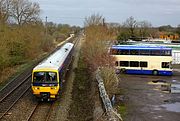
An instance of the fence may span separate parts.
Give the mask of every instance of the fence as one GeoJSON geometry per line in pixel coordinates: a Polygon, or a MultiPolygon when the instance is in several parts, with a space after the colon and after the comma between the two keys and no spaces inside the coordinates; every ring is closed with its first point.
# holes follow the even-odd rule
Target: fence
{"type": "Polygon", "coordinates": [[[108,117],[108,121],[123,121],[120,115],[121,114],[117,114],[119,113],[115,112],[113,108],[110,100],[108,95],[107,95],[103,81],[103,80],[100,75],[100,71],[99,69],[96,73],[96,81],[97,79],[100,95],[100,96],[104,105],[106,112],[106,113],[108,117]]]}

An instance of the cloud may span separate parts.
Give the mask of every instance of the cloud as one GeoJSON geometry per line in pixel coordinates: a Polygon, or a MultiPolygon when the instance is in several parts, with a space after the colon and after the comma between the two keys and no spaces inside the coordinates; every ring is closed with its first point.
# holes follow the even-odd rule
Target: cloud
{"type": "MultiPolygon", "coordinates": [[[[74,16],[78,18],[80,17],[82,18],[90,15],[95,13],[99,13],[106,17],[108,21],[113,21],[121,23],[121,22],[125,21],[127,17],[132,16],[133,16],[137,19],[150,21],[153,25],[157,25],[162,23],[174,24],[174,25],[178,23],[180,20],[180,16],[178,19],[177,15],[180,15],[180,0],[32,0],[39,3],[42,10],[43,10],[43,15],[41,16],[49,16],[49,19],[51,19],[56,22],[60,20],[60,16],[65,16],[69,17],[74,16]]],[[[77,23],[78,19],[76,22],[73,22],[73,19],[68,21],[68,22],[77,23]]],[[[65,21],[65,18],[61,18],[60,22],[65,21]]],[[[82,23],[82,20],[79,19],[79,23],[82,23]]]]}

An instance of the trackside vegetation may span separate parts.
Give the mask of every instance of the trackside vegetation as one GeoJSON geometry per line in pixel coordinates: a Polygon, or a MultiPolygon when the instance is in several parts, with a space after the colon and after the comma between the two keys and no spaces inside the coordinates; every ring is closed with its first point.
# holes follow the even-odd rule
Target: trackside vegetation
{"type": "Polygon", "coordinates": [[[92,87],[91,88],[92,82],[91,73],[89,71],[87,65],[84,60],[84,58],[81,52],[78,64],[78,67],[74,70],[75,72],[75,79],[73,84],[72,99],[74,101],[72,101],[70,110],[69,115],[69,120],[72,121],[89,121],[93,120],[93,109],[94,104],[93,100],[92,87]]]}
{"type": "Polygon", "coordinates": [[[0,84],[1,84],[6,80],[13,74],[17,72],[19,68],[23,65],[30,65],[31,62],[32,64],[32,60],[36,60],[38,58],[55,49],[56,44],[64,40],[72,33],[78,32],[80,28],[75,26],[71,26],[66,24],[55,24],[51,22],[43,22],[40,18],[40,8],[38,3],[32,2],[29,0],[0,0],[0,53],[1,51],[0,58],[0,84]],[[27,12],[22,12],[25,11],[27,12]]]}
{"type": "Polygon", "coordinates": [[[109,55],[107,50],[110,45],[116,37],[116,33],[114,29],[106,25],[105,20],[101,15],[97,14],[96,14],[86,18],[85,23],[86,26],[85,29],[86,40],[83,46],[83,54],[85,58],[85,62],[87,63],[88,67],[88,68],[91,72],[95,72],[98,68],[101,70],[102,70],[103,79],[108,92],[109,92],[110,95],[113,91],[111,89],[113,88],[111,87],[115,88],[113,85],[116,83],[117,79],[113,75],[115,74],[112,68],[114,66],[114,62],[113,58],[109,55]]]}

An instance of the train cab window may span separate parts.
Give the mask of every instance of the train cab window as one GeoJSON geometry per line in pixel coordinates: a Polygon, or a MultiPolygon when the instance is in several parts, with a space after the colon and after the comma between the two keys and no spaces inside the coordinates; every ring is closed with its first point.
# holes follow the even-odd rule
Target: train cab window
{"type": "Polygon", "coordinates": [[[170,62],[162,62],[162,63],[161,67],[164,68],[170,68],[170,62]]]}
{"type": "Polygon", "coordinates": [[[56,82],[57,80],[57,74],[54,72],[35,72],[33,78],[34,82],[56,82]]]}
{"type": "Polygon", "coordinates": [[[57,81],[57,76],[55,72],[47,72],[47,81],[52,82],[57,81]]]}
{"type": "Polygon", "coordinates": [[[140,63],[140,67],[147,67],[147,65],[148,67],[147,62],[145,62],[141,61],[140,63]]]}
{"type": "Polygon", "coordinates": [[[139,55],[139,51],[137,50],[130,50],[130,55],[139,55]]]}
{"type": "Polygon", "coordinates": [[[137,61],[130,61],[130,67],[139,67],[139,62],[137,61]]]}
{"type": "Polygon", "coordinates": [[[41,82],[45,81],[45,73],[43,72],[35,72],[33,78],[34,82],[41,82]]]}
{"type": "Polygon", "coordinates": [[[129,65],[129,61],[120,61],[120,66],[124,67],[128,67],[129,65]]]}

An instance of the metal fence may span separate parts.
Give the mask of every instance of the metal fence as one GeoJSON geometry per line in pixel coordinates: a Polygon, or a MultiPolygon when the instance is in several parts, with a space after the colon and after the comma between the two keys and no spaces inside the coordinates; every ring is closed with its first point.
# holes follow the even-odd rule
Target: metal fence
{"type": "Polygon", "coordinates": [[[103,80],[100,75],[100,71],[99,69],[96,73],[96,81],[97,79],[100,95],[100,96],[104,105],[106,111],[107,117],[108,115],[108,120],[111,121],[123,121],[120,115],[121,114],[117,114],[119,113],[115,112],[113,108],[110,100],[108,95],[107,95],[103,81],[103,80]]]}

